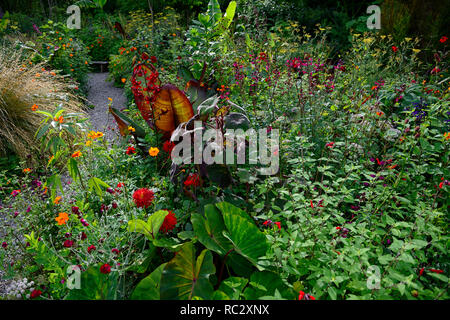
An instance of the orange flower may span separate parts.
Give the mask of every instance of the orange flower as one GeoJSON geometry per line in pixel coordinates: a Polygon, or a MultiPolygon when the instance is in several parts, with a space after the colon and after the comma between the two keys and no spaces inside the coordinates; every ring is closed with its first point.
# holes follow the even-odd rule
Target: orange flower
{"type": "Polygon", "coordinates": [[[58,122],[62,124],[64,121],[64,120],[63,116],[58,117],[60,118],[56,118],[55,116],[54,121],[58,122]]]}
{"type": "Polygon", "coordinates": [[[69,217],[67,213],[66,212],[62,212],[58,214],[60,215],[54,219],[58,222],[58,225],[61,225],[66,224],[66,223],[69,219],[69,217]]]}
{"type": "Polygon", "coordinates": [[[62,198],[61,196],[57,196],[54,200],[54,202],[53,200],[54,204],[59,204],[62,198]]]}
{"type": "Polygon", "coordinates": [[[88,135],[89,138],[93,140],[97,139],[98,138],[103,137],[103,133],[98,131],[99,132],[90,131],[90,133],[88,135]]]}
{"type": "Polygon", "coordinates": [[[127,81],[125,80],[127,79],[123,78],[121,79],[122,83],[125,83],[127,81]]]}
{"type": "Polygon", "coordinates": [[[89,146],[93,143],[92,142],[91,140],[87,140],[86,142],[86,146],[90,147],[89,146]]]}
{"type": "Polygon", "coordinates": [[[112,98],[108,97],[108,99],[111,103],[113,100],[112,98]]]}
{"type": "Polygon", "coordinates": [[[155,157],[158,155],[159,151],[159,149],[155,147],[151,147],[149,150],[149,152],[150,156],[155,157]]]}
{"type": "Polygon", "coordinates": [[[31,172],[31,169],[30,168],[27,168],[23,169],[24,174],[25,173],[27,173],[31,172]]]}
{"type": "Polygon", "coordinates": [[[450,138],[450,132],[446,132],[445,134],[444,132],[444,136],[445,140],[449,140],[450,138]]]}
{"type": "Polygon", "coordinates": [[[38,108],[38,107],[35,103],[31,108],[32,111],[36,111],[38,108]]]}
{"type": "Polygon", "coordinates": [[[375,113],[379,116],[382,116],[384,113],[380,111],[381,112],[377,112],[375,113]]]}
{"type": "Polygon", "coordinates": [[[79,151],[75,151],[72,155],[72,158],[76,158],[82,156],[82,155],[81,151],[77,150],[79,151]]]}

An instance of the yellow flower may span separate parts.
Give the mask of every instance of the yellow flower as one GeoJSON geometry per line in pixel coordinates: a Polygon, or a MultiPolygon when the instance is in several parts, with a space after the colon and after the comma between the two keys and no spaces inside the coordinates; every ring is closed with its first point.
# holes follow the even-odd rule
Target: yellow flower
{"type": "Polygon", "coordinates": [[[362,41],[366,44],[369,44],[375,39],[371,38],[366,38],[362,41]]]}
{"type": "Polygon", "coordinates": [[[97,139],[98,138],[103,137],[103,133],[98,131],[97,132],[93,131],[90,131],[89,135],[88,133],[88,138],[92,139],[93,140],[97,139]]]}
{"type": "Polygon", "coordinates": [[[88,147],[92,144],[92,140],[87,140],[86,142],[86,146],[88,146],[88,147]]]}
{"type": "Polygon", "coordinates": [[[418,49],[413,49],[411,50],[415,53],[418,53],[422,50],[418,49]]]}
{"type": "Polygon", "coordinates": [[[158,155],[159,151],[159,149],[155,147],[151,147],[149,150],[149,155],[153,157],[156,157],[158,155]]]}
{"type": "Polygon", "coordinates": [[[381,39],[385,39],[386,36],[385,35],[381,35],[381,39]]]}
{"type": "Polygon", "coordinates": [[[54,200],[54,202],[53,200],[54,204],[59,204],[60,200],[61,202],[62,197],[61,196],[57,196],[54,200]]]}
{"type": "Polygon", "coordinates": [[[408,42],[412,40],[412,38],[405,38],[405,42],[406,41],[408,42]]]}
{"type": "Polygon", "coordinates": [[[130,132],[135,132],[136,131],[135,128],[134,128],[131,126],[129,126],[128,129],[130,132]]]}
{"type": "Polygon", "coordinates": [[[69,217],[67,213],[66,212],[62,212],[58,214],[60,215],[54,219],[58,222],[58,225],[61,225],[66,224],[66,223],[69,219],[69,217]]]}

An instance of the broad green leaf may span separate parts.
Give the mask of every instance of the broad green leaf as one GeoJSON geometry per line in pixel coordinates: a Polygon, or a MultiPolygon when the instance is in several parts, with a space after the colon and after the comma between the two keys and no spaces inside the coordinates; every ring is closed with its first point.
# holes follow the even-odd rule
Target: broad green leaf
{"type": "Polygon", "coordinates": [[[139,282],[139,283],[134,290],[132,296],[131,294],[131,299],[136,300],[160,300],[160,283],[161,277],[163,270],[166,265],[166,262],[157,268],[148,276],[139,282]]]}
{"type": "Polygon", "coordinates": [[[251,275],[250,280],[250,284],[244,291],[244,296],[246,300],[256,300],[264,296],[272,296],[275,294],[275,290],[278,290],[283,298],[295,300],[298,297],[295,291],[284,283],[279,275],[275,273],[267,271],[262,272],[256,272],[251,275]]]}
{"type": "Polygon", "coordinates": [[[233,247],[230,241],[223,236],[223,231],[226,230],[221,213],[211,204],[207,204],[205,207],[205,215],[203,216],[200,214],[191,214],[191,220],[195,233],[202,244],[207,248],[218,253],[223,256],[233,247]]]}
{"type": "Polygon", "coordinates": [[[219,290],[226,294],[231,300],[239,300],[242,292],[246,285],[248,284],[249,280],[244,278],[236,277],[229,277],[221,283],[218,289],[219,290]]]}
{"type": "Polygon", "coordinates": [[[187,242],[182,246],[173,259],[166,264],[162,274],[160,286],[160,298],[171,300],[190,300],[195,296],[205,299],[211,299],[213,292],[213,288],[209,280],[210,275],[215,273],[215,267],[213,263],[211,251],[204,249],[196,260],[195,255],[195,250],[192,242],[187,242]]]}

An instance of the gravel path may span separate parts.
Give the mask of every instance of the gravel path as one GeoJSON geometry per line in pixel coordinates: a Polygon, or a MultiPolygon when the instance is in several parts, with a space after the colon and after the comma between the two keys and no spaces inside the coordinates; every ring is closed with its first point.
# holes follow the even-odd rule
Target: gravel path
{"type": "Polygon", "coordinates": [[[102,131],[105,135],[106,139],[110,141],[118,137],[118,130],[117,125],[113,117],[108,113],[108,106],[109,102],[108,98],[112,98],[113,100],[112,106],[117,109],[124,109],[127,105],[127,100],[123,92],[123,89],[114,87],[112,82],[107,82],[108,73],[90,73],[88,84],[89,89],[88,100],[90,104],[95,106],[95,108],[88,111],[93,128],[97,131],[102,131]]]}
{"type": "MultiPolygon", "coordinates": [[[[103,132],[106,140],[110,143],[119,138],[119,134],[115,120],[108,112],[108,106],[109,102],[108,98],[113,98],[113,104],[111,105],[119,110],[127,106],[127,100],[123,93],[123,89],[114,87],[112,82],[107,82],[108,73],[90,73],[88,84],[89,91],[87,99],[88,99],[88,104],[96,107],[88,111],[93,130],[103,132]]],[[[11,283],[11,280],[2,279],[4,273],[0,263],[0,299],[7,291],[6,287],[11,283]]],[[[67,176],[63,176],[63,185],[66,185],[67,180],[71,179],[67,176]]],[[[3,232],[3,231],[0,225],[0,238],[3,232]]],[[[3,224],[2,218],[0,215],[0,223],[3,224]]]]}

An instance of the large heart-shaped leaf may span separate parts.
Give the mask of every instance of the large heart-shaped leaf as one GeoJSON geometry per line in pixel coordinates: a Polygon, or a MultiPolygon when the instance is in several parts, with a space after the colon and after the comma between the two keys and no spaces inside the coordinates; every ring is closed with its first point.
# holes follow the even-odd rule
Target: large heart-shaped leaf
{"type": "Polygon", "coordinates": [[[163,270],[166,265],[166,262],[157,268],[148,276],[141,280],[134,290],[131,299],[134,300],[160,300],[160,283],[161,277],[163,270]]]}
{"type": "Polygon", "coordinates": [[[257,263],[258,259],[266,254],[268,247],[266,237],[256,226],[249,216],[244,212],[238,208],[228,203],[222,202],[216,206],[222,211],[224,222],[228,232],[224,231],[224,236],[231,241],[236,252],[244,257],[254,265],[260,269],[262,269],[257,263]]]}
{"type": "Polygon", "coordinates": [[[225,227],[221,213],[217,210],[215,206],[211,204],[207,204],[205,207],[205,215],[203,216],[200,214],[191,214],[191,220],[195,233],[197,236],[199,241],[207,248],[218,253],[223,256],[231,249],[232,249],[232,245],[229,240],[224,237],[223,234],[225,227]]]}
{"type": "Polygon", "coordinates": [[[213,293],[213,288],[209,280],[210,275],[215,273],[215,267],[213,263],[212,255],[210,251],[206,249],[201,252],[196,260],[193,242],[186,242],[181,248],[173,259],[166,264],[162,274],[160,286],[160,298],[170,300],[189,300],[196,296],[205,299],[210,299],[213,293]]]}

